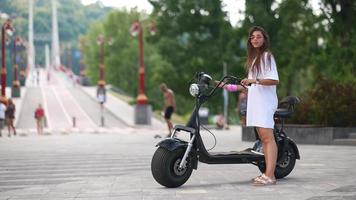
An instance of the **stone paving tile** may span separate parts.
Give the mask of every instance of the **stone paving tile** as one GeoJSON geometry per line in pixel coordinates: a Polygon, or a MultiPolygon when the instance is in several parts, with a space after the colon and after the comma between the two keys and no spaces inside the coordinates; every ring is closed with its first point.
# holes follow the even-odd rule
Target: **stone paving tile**
{"type": "MultiPolygon", "coordinates": [[[[9,199],[27,200],[38,199],[82,200],[143,199],[206,199],[287,200],[322,200],[326,199],[347,200],[356,199],[356,172],[354,168],[356,161],[353,157],[356,153],[356,147],[309,145],[298,145],[302,159],[297,161],[294,171],[287,177],[278,181],[276,186],[262,187],[255,187],[251,185],[250,179],[260,173],[257,167],[252,165],[210,165],[199,163],[198,170],[194,170],[189,180],[181,187],[172,189],[163,187],[156,182],[151,175],[150,166],[152,155],[156,148],[153,146],[160,140],[155,140],[153,132],[132,134],[77,134],[61,136],[33,137],[23,137],[8,139],[0,139],[0,200],[9,199]]],[[[241,142],[236,135],[229,133],[216,133],[219,143],[215,150],[220,151],[243,149],[251,145],[250,143],[241,142]]],[[[211,139],[207,138],[207,143],[212,143],[211,139]]]]}

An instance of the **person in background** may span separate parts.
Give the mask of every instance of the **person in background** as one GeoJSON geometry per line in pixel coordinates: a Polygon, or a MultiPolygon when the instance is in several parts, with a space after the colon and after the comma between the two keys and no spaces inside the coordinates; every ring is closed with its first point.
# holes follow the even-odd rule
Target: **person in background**
{"type": "Polygon", "coordinates": [[[239,116],[240,120],[240,124],[241,126],[245,126],[246,124],[246,120],[247,104],[247,92],[244,90],[242,90],[239,94],[238,98],[237,107],[237,112],[239,116]]]}
{"type": "Polygon", "coordinates": [[[2,103],[4,102],[0,102],[0,137],[2,137],[2,130],[4,125],[5,117],[6,106],[2,103]]]}
{"type": "Polygon", "coordinates": [[[173,91],[167,87],[168,86],[164,83],[163,82],[160,86],[160,90],[163,92],[164,102],[163,112],[164,114],[164,118],[167,124],[169,132],[167,136],[168,137],[170,137],[171,133],[172,128],[173,130],[173,125],[171,121],[171,117],[173,113],[176,109],[176,104],[173,91]]]}
{"type": "Polygon", "coordinates": [[[41,104],[39,104],[35,111],[35,117],[36,121],[37,129],[38,134],[41,135],[43,134],[43,130],[45,117],[44,109],[43,109],[41,104]]]}
{"type": "Polygon", "coordinates": [[[223,129],[225,124],[225,122],[224,115],[222,114],[220,114],[216,116],[216,128],[219,129],[223,129]]]}
{"type": "Polygon", "coordinates": [[[8,100],[8,104],[5,113],[6,120],[8,128],[8,137],[11,137],[11,128],[13,131],[14,136],[16,136],[16,130],[13,124],[15,117],[15,113],[16,109],[15,105],[12,100],[11,98],[9,99],[8,100]]]}

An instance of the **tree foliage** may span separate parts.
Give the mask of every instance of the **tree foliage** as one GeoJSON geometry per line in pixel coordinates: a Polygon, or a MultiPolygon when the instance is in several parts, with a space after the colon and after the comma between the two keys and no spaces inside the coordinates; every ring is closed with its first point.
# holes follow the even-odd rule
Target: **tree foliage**
{"type": "MultiPolygon", "coordinates": [[[[286,95],[295,95],[304,98],[304,94],[312,89],[321,78],[340,81],[346,84],[350,83],[355,77],[355,26],[352,26],[352,16],[355,16],[355,2],[339,0],[321,0],[321,14],[316,14],[308,0],[269,1],[252,0],[246,1],[245,19],[239,23],[240,27],[232,27],[226,19],[226,14],[222,9],[222,4],[220,0],[206,1],[193,0],[189,1],[150,0],[154,10],[148,21],[155,21],[158,30],[156,36],[145,37],[147,46],[145,53],[145,63],[148,75],[146,81],[149,97],[156,106],[160,104],[158,87],[159,83],[164,82],[175,91],[178,104],[179,113],[186,113],[190,111],[193,103],[187,91],[189,81],[196,72],[201,71],[207,72],[216,79],[222,77],[222,67],[225,63],[228,67],[228,73],[240,77],[246,76],[244,69],[247,36],[249,28],[256,25],[264,27],[270,36],[272,52],[276,58],[280,79],[278,94],[280,98],[286,95]]],[[[137,87],[137,80],[121,81],[131,74],[137,77],[137,64],[126,61],[129,56],[131,58],[137,56],[137,41],[130,41],[127,31],[123,36],[116,32],[120,46],[111,47],[117,57],[108,56],[107,66],[110,70],[109,81],[127,91],[131,91],[137,87]]],[[[103,24],[103,30],[107,31],[113,29],[117,30],[128,29],[127,19],[132,22],[134,17],[129,19],[125,16],[133,13],[117,13],[111,15],[103,24]],[[114,22],[124,24],[117,27],[113,24],[107,25],[114,22]]],[[[222,101],[220,97],[209,105],[212,112],[217,113],[222,111],[222,101]]],[[[235,104],[229,108],[232,112],[235,104]]],[[[94,59],[91,63],[95,63],[94,59]]],[[[236,100],[232,98],[232,102],[236,100]]]]}
{"type": "MultiPolygon", "coordinates": [[[[84,34],[84,57],[88,75],[95,84],[98,78],[100,51],[96,41],[97,35],[102,34],[107,38],[111,37],[115,40],[112,46],[105,44],[105,56],[106,82],[116,86],[131,96],[136,97],[138,88],[138,68],[139,63],[138,40],[130,35],[129,28],[134,21],[140,19],[144,28],[144,61],[146,76],[145,85],[150,103],[157,109],[163,102],[158,86],[163,81],[175,92],[179,114],[186,114],[191,110],[193,101],[188,92],[188,83],[196,72],[203,71],[210,74],[215,80],[223,77],[223,66],[226,65],[228,73],[242,78],[246,76],[244,68],[246,57],[246,42],[249,28],[256,25],[264,27],[269,34],[271,42],[271,49],[276,59],[280,80],[277,91],[280,98],[286,95],[300,96],[305,104],[300,111],[299,116],[311,116],[302,118],[308,123],[318,123],[310,118],[317,116],[309,113],[320,113],[319,118],[327,112],[321,107],[308,107],[308,103],[313,102],[321,96],[313,88],[325,89],[324,85],[340,84],[337,88],[354,88],[356,73],[356,27],[353,20],[356,15],[356,1],[342,0],[320,0],[320,10],[312,9],[311,0],[290,0],[286,1],[268,0],[249,0],[245,2],[244,19],[235,27],[231,26],[223,9],[222,0],[189,0],[181,1],[159,0],[149,0],[154,9],[152,14],[140,13],[136,10],[112,10],[110,14],[103,18],[110,10],[98,3],[83,7],[79,0],[62,0],[58,8],[60,37],[61,43],[71,43],[72,48],[78,49],[78,36],[84,34]],[[153,23],[157,26],[157,35],[151,36],[147,30],[148,26],[153,23]]],[[[27,35],[27,0],[4,0],[0,2],[1,12],[16,13],[15,24],[21,34],[27,35]]],[[[37,0],[35,7],[35,33],[48,33],[51,29],[50,1],[37,0]]],[[[220,96],[208,105],[213,113],[222,112],[222,100],[220,96]]],[[[340,103],[347,102],[346,92],[335,92],[339,89],[332,89],[330,96],[335,94],[346,101],[336,101],[340,103]]],[[[234,94],[230,100],[230,112],[234,112],[235,102],[234,94]]],[[[323,124],[335,124],[332,120],[324,119],[323,124]]],[[[356,101],[352,95],[350,101],[356,101]]],[[[45,44],[38,41],[39,46],[45,44]]]]}
{"type": "MultiPolygon", "coordinates": [[[[176,1],[163,0],[159,1],[150,1],[154,8],[153,15],[156,20],[158,33],[151,42],[156,43],[160,53],[173,67],[173,71],[169,72],[169,79],[162,79],[171,88],[176,92],[176,96],[180,100],[179,106],[185,112],[192,108],[191,101],[188,104],[185,99],[191,99],[187,89],[189,80],[193,77],[196,72],[203,71],[210,74],[216,79],[221,79],[223,70],[223,63],[227,63],[228,67],[236,64],[236,59],[234,55],[234,50],[236,47],[233,43],[233,30],[230,24],[226,19],[226,14],[222,9],[221,1],[217,0],[209,1],[176,1]]],[[[212,110],[217,110],[215,105],[221,105],[216,103],[212,110]]],[[[236,72],[236,68],[231,70],[236,72]]]]}
{"type": "MultiPolygon", "coordinates": [[[[84,38],[85,44],[84,57],[87,68],[87,75],[92,79],[94,83],[97,82],[99,73],[99,60],[101,55],[100,47],[96,44],[96,40],[99,35],[103,35],[106,41],[104,47],[105,81],[121,89],[131,96],[136,97],[138,93],[138,89],[139,49],[138,38],[131,36],[129,30],[133,22],[140,18],[140,14],[135,10],[128,11],[126,10],[117,10],[110,13],[103,22],[94,23],[84,38]],[[111,37],[113,41],[113,45],[109,45],[108,42],[111,37]]],[[[158,107],[161,101],[158,85],[162,80],[164,75],[167,75],[172,68],[171,64],[163,59],[155,46],[148,42],[149,35],[148,28],[150,20],[141,21],[144,32],[144,48],[145,84],[146,91],[151,104],[156,108],[158,107]]]]}
{"type": "MultiPolygon", "coordinates": [[[[70,54],[74,54],[74,52],[79,51],[79,43],[78,39],[80,35],[85,34],[92,22],[99,20],[107,14],[112,8],[102,6],[100,3],[91,4],[87,6],[81,4],[80,0],[57,0],[58,25],[60,44],[61,42],[62,60],[66,61],[64,55],[69,54],[69,52],[62,52],[67,50],[70,43],[71,49],[70,54]]],[[[36,63],[43,66],[45,62],[45,58],[44,47],[46,44],[50,46],[51,44],[52,18],[52,9],[51,1],[47,0],[34,0],[34,42],[36,54],[36,63]]],[[[28,38],[28,30],[29,0],[2,0],[0,3],[0,12],[8,14],[12,19],[16,32],[13,34],[21,36],[27,40],[28,38]]],[[[8,73],[12,72],[12,62],[8,62],[8,73]]],[[[78,64],[71,67],[79,68],[79,62],[73,58],[73,62],[78,64]]],[[[7,76],[8,85],[12,83],[12,76],[7,76]]]]}

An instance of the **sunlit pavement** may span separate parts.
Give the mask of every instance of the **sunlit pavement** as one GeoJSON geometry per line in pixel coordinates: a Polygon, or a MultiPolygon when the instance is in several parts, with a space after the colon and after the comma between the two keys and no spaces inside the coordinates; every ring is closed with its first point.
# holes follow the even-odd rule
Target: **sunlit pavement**
{"type": "MultiPolygon", "coordinates": [[[[81,200],[88,199],[112,200],[117,199],[255,199],[309,199],[313,200],[330,199],[356,199],[356,156],[356,147],[348,146],[331,146],[299,145],[302,160],[298,160],[294,171],[286,178],[279,181],[276,186],[260,187],[252,186],[250,180],[259,174],[257,167],[250,165],[210,165],[199,163],[198,170],[194,171],[187,183],[180,188],[168,189],[155,182],[150,171],[150,162],[155,149],[155,144],[161,139],[154,139],[154,135],[158,133],[164,135],[163,130],[140,128],[117,132],[87,133],[83,132],[62,134],[51,134],[42,136],[34,135],[27,136],[5,137],[0,138],[0,200],[9,199],[58,199],[62,200],[77,199],[81,200]]],[[[227,131],[214,131],[218,141],[214,151],[220,151],[241,150],[248,147],[253,143],[241,142],[241,127],[232,127],[227,131]]],[[[208,133],[203,133],[204,140],[207,147],[212,147],[214,138],[208,133]]]]}
{"type": "MultiPolygon", "coordinates": [[[[41,77],[38,84],[32,81],[37,79],[35,78],[29,78],[27,87],[24,94],[15,102],[18,109],[15,123],[16,127],[23,130],[24,134],[29,133],[37,126],[33,114],[39,103],[42,103],[46,115],[47,129],[51,132],[77,132],[91,132],[92,130],[96,131],[102,128],[100,106],[95,97],[89,96],[85,90],[79,85],[74,84],[72,79],[62,72],[53,70],[51,72],[44,70],[40,70],[39,77],[41,77]],[[49,80],[45,77],[48,73],[52,73],[49,80]]],[[[105,123],[103,128],[124,128],[128,126],[108,109],[103,109],[103,116],[105,119],[105,123]]],[[[92,92],[95,92],[95,87],[92,87],[92,92]]],[[[119,99],[115,99],[112,101],[120,101],[119,99]]]]}

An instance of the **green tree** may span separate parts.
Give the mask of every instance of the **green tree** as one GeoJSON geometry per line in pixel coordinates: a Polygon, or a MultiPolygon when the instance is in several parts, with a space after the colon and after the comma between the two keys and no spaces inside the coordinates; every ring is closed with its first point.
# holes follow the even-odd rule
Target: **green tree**
{"type": "MultiPolygon", "coordinates": [[[[71,44],[72,48],[72,53],[78,51],[78,38],[81,34],[85,34],[90,24],[95,21],[99,20],[108,13],[112,9],[108,7],[105,7],[99,3],[91,4],[86,6],[82,5],[80,0],[62,0],[58,2],[58,13],[59,35],[60,43],[71,44]]],[[[52,17],[51,8],[51,1],[45,0],[36,0],[34,3],[34,36],[35,40],[34,42],[36,53],[36,63],[44,66],[44,45],[49,44],[50,46],[51,32],[52,27],[51,23],[52,17]]],[[[0,3],[0,11],[7,14],[12,17],[13,23],[16,29],[15,35],[19,35],[26,39],[28,35],[28,0],[2,0],[0,3]]],[[[12,69],[12,62],[7,63],[8,73],[10,73],[12,69]]],[[[73,58],[73,62],[77,63],[74,67],[79,68],[79,62],[73,58]]],[[[12,83],[12,79],[10,80],[7,78],[8,85],[12,83]]],[[[7,77],[12,78],[12,76],[8,76],[7,77]]],[[[76,71],[80,71],[77,68],[76,71]]]]}
{"type": "Polygon", "coordinates": [[[246,36],[242,38],[245,43],[247,38],[248,29],[253,26],[263,26],[270,36],[271,49],[276,59],[278,69],[280,78],[280,83],[278,87],[279,96],[283,96],[292,94],[296,95],[300,94],[311,86],[314,78],[312,73],[315,62],[314,63],[315,55],[318,51],[317,44],[317,29],[314,27],[317,20],[313,13],[308,1],[290,0],[279,3],[276,1],[246,1],[246,8],[245,19],[242,27],[237,31],[244,32],[246,36]]]}
{"type": "Polygon", "coordinates": [[[354,80],[356,75],[356,65],[355,67],[356,59],[356,28],[354,25],[354,16],[356,16],[356,2],[347,0],[322,0],[321,8],[322,12],[320,16],[320,23],[318,24],[321,34],[319,38],[321,44],[322,50],[319,55],[317,61],[321,65],[318,65],[317,71],[327,78],[347,82],[354,80]]]}
{"type": "MultiPolygon", "coordinates": [[[[200,1],[196,0],[190,1],[177,1],[162,0],[158,1],[150,1],[154,8],[153,16],[156,20],[157,24],[158,33],[151,42],[156,44],[162,57],[172,64],[173,68],[169,75],[169,79],[165,78],[164,82],[175,91],[179,107],[181,111],[186,112],[190,110],[192,106],[192,98],[185,98],[189,96],[188,89],[188,82],[193,77],[196,72],[203,71],[208,73],[216,79],[222,78],[223,64],[225,62],[230,66],[236,65],[236,61],[233,51],[232,39],[233,31],[225,13],[222,9],[221,1],[217,0],[209,1],[200,1]]],[[[217,111],[217,105],[211,108],[217,111]]]]}
{"type": "MultiPolygon", "coordinates": [[[[131,36],[129,30],[133,22],[145,15],[134,10],[129,11],[123,10],[118,10],[110,13],[104,21],[95,23],[91,26],[84,39],[85,41],[85,62],[88,68],[87,75],[92,79],[94,83],[98,81],[99,67],[99,60],[100,54],[99,47],[96,43],[97,36],[101,34],[107,39],[112,38],[114,43],[110,46],[106,43],[104,48],[105,52],[105,56],[104,60],[105,64],[105,79],[108,84],[111,84],[119,88],[131,96],[136,97],[138,90],[138,82],[139,54],[138,38],[131,36]]],[[[163,59],[155,46],[148,42],[149,34],[147,28],[151,20],[142,20],[142,25],[144,32],[144,54],[145,76],[145,84],[146,94],[151,104],[156,108],[161,104],[158,85],[162,81],[164,76],[168,75],[172,68],[170,64],[163,59]]]]}

